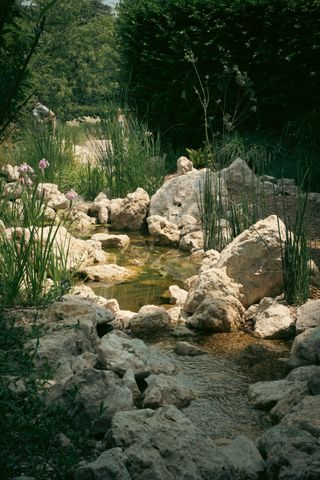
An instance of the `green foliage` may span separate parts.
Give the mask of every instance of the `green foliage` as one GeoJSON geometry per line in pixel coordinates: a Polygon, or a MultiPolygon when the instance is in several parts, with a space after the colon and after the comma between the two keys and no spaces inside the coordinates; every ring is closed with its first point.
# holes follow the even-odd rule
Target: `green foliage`
{"type": "Polygon", "coordinates": [[[8,129],[12,122],[16,120],[21,109],[28,99],[28,94],[30,93],[29,74],[29,65],[39,42],[44,26],[45,14],[48,10],[57,0],[44,2],[42,7],[37,14],[27,26],[24,21],[25,17],[25,9],[21,2],[14,0],[6,0],[1,4],[0,21],[0,143],[4,139],[8,129]]]}
{"type": "Polygon", "coordinates": [[[208,107],[208,119],[213,119],[211,124],[213,131],[220,130],[223,122],[226,126],[238,108],[246,118],[252,106],[249,96],[244,97],[239,107],[239,89],[245,82],[252,91],[256,100],[257,112],[243,123],[243,115],[236,123],[247,126],[254,123],[264,127],[281,130],[286,121],[303,117],[308,111],[319,113],[320,106],[319,83],[319,53],[318,19],[320,15],[320,2],[316,0],[281,0],[274,2],[266,0],[148,0],[120,0],[117,21],[124,66],[123,75],[124,83],[129,82],[129,100],[143,112],[147,110],[151,128],[157,127],[163,132],[168,130],[169,140],[195,146],[203,136],[201,107],[196,98],[197,78],[185,54],[191,50],[197,60],[197,69],[201,79],[206,79],[208,91],[213,100],[208,107]],[[223,105],[222,112],[217,103],[219,99],[223,105]]]}
{"type": "Polygon", "coordinates": [[[92,165],[88,163],[79,167],[78,173],[76,185],[77,185],[76,189],[79,194],[86,200],[90,201],[94,200],[96,196],[106,188],[107,182],[104,169],[99,166],[92,165]]]}
{"type": "MultiPolygon", "coordinates": [[[[98,113],[101,102],[118,89],[117,77],[118,63],[114,33],[114,18],[111,14],[109,7],[99,0],[71,0],[60,2],[57,8],[51,10],[47,15],[46,26],[37,55],[33,59],[32,65],[33,77],[33,84],[39,98],[53,110],[60,119],[71,118],[82,115],[93,115],[98,113]]],[[[29,9],[30,17],[41,8],[43,0],[36,0],[29,9]]]]}
{"type": "Polygon", "coordinates": [[[28,336],[21,326],[15,325],[14,320],[9,318],[7,313],[0,312],[0,428],[1,432],[0,441],[1,456],[0,463],[1,478],[5,479],[20,475],[32,476],[40,480],[59,480],[71,477],[75,468],[82,459],[92,460],[93,452],[91,440],[94,422],[82,422],[75,424],[73,413],[75,409],[77,391],[71,391],[65,399],[64,406],[58,405],[46,406],[43,395],[48,380],[52,373],[45,366],[39,369],[34,367],[34,359],[37,352],[37,342],[28,342],[31,338],[36,339],[42,332],[32,327],[28,336]],[[69,440],[70,444],[63,444],[69,440]],[[64,440],[60,436],[65,435],[64,440]]]}
{"type": "MultiPolygon", "coordinates": [[[[64,245],[55,241],[57,236],[60,224],[55,219],[47,220],[46,215],[46,202],[39,192],[37,183],[32,189],[27,184],[17,187],[20,199],[8,204],[6,195],[2,194],[0,204],[0,219],[4,222],[0,227],[0,305],[10,307],[22,305],[35,306],[46,303],[63,295],[70,284],[72,273],[68,267],[68,256],[69,246],[68,239],[64,245]]],[[[4,192],[4,185],[1,180],[0,191],[4,192]]]]}
{"type": "Polygon", "coordinates": [[[107,181],[107,186],[108,194],[111,198],[118,197],[122,197],[142,186],[151,196],[159,187],[162,183],[164,176],[164,156],[161,151],[160,140],[149,131],[147,125],[138,121],[136,117],[128,114],[125,117],[122,113],[120,118],[116,115],[109,115],[101,118],[101,122],[95,127],[95,133],[101,141],[97,141],[93,137],[92,145],[98,164],[104,169],[107,181]]]}
{"type": "Polygon", "coordinates": [[[60,184],[64,176],[64,172],[72,167],[73,159],[73,145],[71,135],[67,133],[62,125],[57,126],[54,136],[47,124],[38,124],[31,122],[26,122],[19,135],[18,144],[15,151],[16,163],[25,162],[29,164],[38,174],[38,181],[42,180],[40,171],[38,168],[38,164],[41,159],[45,159],[49,162],[49,166],[46,170],[46,180],[47,182],[60,184]]]}
{"type": "MultiPolygon", "coordinates": [[[[278,223],[279,234],[281,239],[281,254],[283,277],[284,297],[288,304],[293,305],[300,305],[304,303],[308,300],[310,292],[309,268],[310,254],[307,239],[307,231],[305,223],[305,215],[308,198],[308,193],[304,194],[300,193],[298,198],[295,218],[293,224],[290,218],[287,209],[284,195],[282,195],[282,204],[284,215],[284,221],[286,228],[285,238],[281,238],[281,233],[280,224],[278,223]]],[[[302,183],[299,187],[303,187],[302,183]]]]}

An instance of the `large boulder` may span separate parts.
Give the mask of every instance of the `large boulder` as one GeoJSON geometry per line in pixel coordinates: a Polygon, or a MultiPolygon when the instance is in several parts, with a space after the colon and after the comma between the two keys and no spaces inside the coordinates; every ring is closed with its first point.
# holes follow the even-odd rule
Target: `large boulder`
{"type": "Polygon", "coordinates": [[[286,414],[281,421],[281,424],[285,425],[289,427],[296,427],[307,431],[316,437],[320,439],[320,395],[307,395],[286,414]]]}
{"type": "MultiPolygon", "coordinates": [[[[295,333],[295,320],[291,315],[291,311],[287,306],[277,302],[276,300],[269,297],[265,297],[260,302],[252,318],[254,322],[254,335],[261,338],[270,339],[287,339],[293,337],[295,333]]],[[[247,318],[248,320],[248,313],[247,318]]]]}
{"type": "Polygon", "coordinates": [[[310,328],[320,327],[320,299],[316,300],[309,300],[303,305],[297,309],[296,331],[298,335],[299,334],[310,328]]]}
{"type": "Polygon", "coordinates": [[[176,376],[169,376],[162,374],[157,375],[153,374],[148,377],[145,380],[148,386],[144,392],[143,405],[146,408],[158,408],[167,405],[174,405],[179,408],[181,408],[189,405],[191,401],[196,398],[195,393],[189,388],[183,385],[176,376]]]}
{"type": "Polygon", "coordinates": [[[105,451],[96,459],[92,462],[82,466],[78,467],[74,474],[74,480],[93,480],[91,479],[100,480],[133,480],[126,466],[127,460],[127,456],[122,452],[121,448],[112,448],[112,449],[105,451]]]}
{"type": "Polygon", "coordinates": [[[222,452],[204,433],[193,425],[191,421],[187,418],[173,406],[167,406],[154,411],[149,409],[116,413],[113,418],[111,427],[108,436],[113,446],[120,447],[127,457],[126,466],[133,480],[149,480],[153,478],[171,480],[194,478],[198,480],[234,480],[236,475],[226,456],[222,452]]]}
{"type": "Polygon", "coordinates": [[[191,278],[188,282],[189,286],[189,290],[186,301],[184,305],[184,310],[189,314],[193,314],[205,299],[207,295],[217,294],[221,297],[225,297],[230,296],[240,300],[240,285],[235,283],[228,277],[223,269],[211,268],[202,273],[191,278]]]}
{"type": "Polygon", "coordinates": [[[143,334],[150,335],[164,331],[165,331],[171,328],[171,320],[170,316],[165,308],[159,306],[151,305],[144,305],[139,311],[130,321],[130,327],[132,331],[136,334],[143,334]]]}
{"type": "Polygon", "coordinates": [[[254,384],[250,385],[248,392],[249,399],[252,404],[256,407],[262,409],[267,410],[273,407],[276,403],[282,399],[291,392],[296,389],[296,383],[285,379],[282,380],[270,381],[267,382],[261,381],[254,384]]]}
{"type": "Polygon", "coordinates": [[[99,233],[92,235],[91,239],[97,241],[101,242],[102,247],[105,248],[117,248],[124,249],[128,247],[130,243],[130,238],[126,235],[119,235],[103,233],[99,233]]]}
{"type": "Polygon", "coordinates": [[[97,350],[100,365],[104,368],[111,370],[122,376],[129,370],[132,370],[135,376],[144,378],[148,376],[152,373],[156,374],[161,373],[172,374],[175,369],[174,365],[168,361],[167,357],[159,353],[148,348],[142,340],[136,338],[132,338],[121,332],[116,331],[105,334],[102,338],[97,350]]]}
{"type": "Polygon", "coordinates": [[[141,188],[137,188],[135,192],[129,194],[124,198],[112,199],[109,206],[110,214],[110,220],[112,228],[124,230],[137,230],[141,229],[145,222],[148,210],[150,199],[148,193],[141,188]]]}
{"type": "Polygon", "coordinates": [[[136,275],[134,271],[118,265],[114,264],[106,264],[102,265],[89,266],[82,268],[78,271],[78,275],[83,278],[87,281],[103,282],[107,282],[109,284],[114,284],[119,283],[132,277],[136,275]]]}
{"type": "Polygon", "coordinates": [[[70,234],[65,227],[60,226],[58,227],[45,227],[37,231],[35,238],[40,240],[44,245],[48,242],[53,243],[53,249],[57,259],[64,261],[66,260],[66,265],[68,269],[79,270],[80,266],[83,267],[97,263],[105,262],[107,258],[106,254],[102,250],[100,242],[88,240],[77,239],[70,234]]]}
{"type": "Polygon", "coordinates": [[[77,373],[66,379],[63,383],[54,385],[47,390],[45,399],[47,404],[58,404],[63,406],[71,412],[76,421],[93,428],[93,433],[104,433],[110,425],[111,419],[115,412],[123,410],[128,410],[133,407],[133,399],[131,391],[124,385],[122,380],[114,372],[88,368],[77,373]]]}
{"type": "Polygon", "coordinates": [[[292,346],[291,352],[290,356],[287,361],[288,365],[292,368],[294,368],[305,365],[320,365],[320,326],[315,328],[311,328],[305,331],[296,337],[292,346]]]}
{"type": "Polygon", "coordinates": [[[66,378],[72,376],[75,370],[79,371],[79,357],[82,356],[82,364],[83,368],[93,367],[97,364],[97,359],[94,353],[95,352],[96,342],[91,339],[82,329],[69,329],[65,330],[59,330],[45,335],[40,338],[39,342],[31,341],[36,353],[35,358],[35,366],[38,367],[46,365],[50,370],[55,381],[61,381],[66,378]],[[74,367],[74,362],[78,363],[76,369],[74,367]]]}
{"type": "Polygon", "coordinates": [[[170,245],[178,245],[180,236],[180,231],[177,225],[169,221],[165,218],[158,215],[154,215],[147,218],[148,228],[150,235],[152,235],[159,244],[170,245]]]}
{"type": "MultiPolygon", "coordinates": [[[[200,192],[200,184],[202,187],[206,177],[206,170],[198,171],[196,170],[184,175],[174,177],[167,180],[157,192],[151,198],[149,210],[149,216],[157,215],[165,218],[178,226],[183,216],[190,215],[195,218],[200,226],[199,198],[200,192]]],[[[212,174],[213,188],[215,188],[219,181],[217,175],[212,174]]],[[[221,180],[221,190],[224,196],[225,190],[224,183],[221,180]]]]}
{"type": "Polygon", "coordinates": [[[276,215],[272,215],[262,220],[243,232],[237,237],[222,251],[215,267],[226,270],[226,274],[236,283],[241,285],[241,301],[246,308],[267,296],[274,297],[282,292],[283,284],[283,280],[281,262],[281,246],[279,230],[280,228],[281,238],[285,239],[285,225],[276,215]]]}
{"type": "Polygon", "coordinates": [[[244,308],[240,302],[234,297],[230,295],[226,296],[217,292],[212,293],[207,293],[205,297],[196,309],[192,316],[187,319],[187,325],[189,325],[196,329],[213,332],[229,332],[238,329],[242,323],[242,317],[244,312],[244,308]]]}
{"type": "Polygon", "coordinates": [[[317,438],[305,430],[294,427],[290,427],[279,424],[265,432],[258,440],[258,447],[261,453],[266,460],[266,470],[267,478],[271,480],[282,479],[299,480],[306,479],[315,480],[319,478],[320,468],[320,450],[317,438]]]}
{"type": "Polygon", "coordinates": [[[233,193],[238,194],[246,190],[250,192],[259,185],[259,180],[249,167],[245,161],[238,157],[226,168],[222,169],[220,173],[226,184],[229,193],[233,193]]]}

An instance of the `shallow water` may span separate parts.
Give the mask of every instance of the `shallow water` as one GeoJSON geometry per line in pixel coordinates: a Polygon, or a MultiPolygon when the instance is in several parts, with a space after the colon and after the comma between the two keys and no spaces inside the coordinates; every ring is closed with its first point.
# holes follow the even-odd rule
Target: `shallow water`
{"type": "Polygon", "coordinates": [[[111,286],[106,283],[87,283],[96,293],[107,298],[116,298],[122,310],[130,310],[136,312],[144,305],[150,304],[159,305],[170,305],[170,300],[168,286],[175,284],[182,287],[185,280],[198,272],[196,266],[189,261],[187,253],[171,248],[155,245],[150,237],[139,234],[130,235],[131,242],[128,248],[123,251],[115,249],[107,249],[110,256],[109,263],[113,263],[133,269],[137,272],[137,276],[122,283],[111,286]]]}
{"type": "MultiPolygon", "coordinates": [[[[174,348],[177,338],[168,337],[156,340],[144,339],[152,349],[156,349],[167,355],[169,360],[176,364],[180,381],[193,389],[198,398],[182,411],[200,428],[212,438],[233,438],[240,433],[254,439],[271,425],[266,414],[250,406],[248,402],[247,393],[249,384],[261,380],[269,380],[284,377],[284,370],[277,358],[287,356],[289,347],[286,343],[259,340],[242,332],[205,335],[196,335],[185,340],[197,344],[207,351],[207,355],[197,357],[179,356],[174,353],[174,348]],[[243,357],[243,353],[251,345],[263,346],[261,354],[250,359],[243,357]]],[[[168,287],[174,284],[181,286],[186,279],[197,273],[197,266],[190,262],[187,253],[171,248],[155,245],[150,236],[130,235],[131,244],[125,251],[109,250],[110,262],[135,269],[137,273],[136,277],[121,284],[111,286],[99,283],[89,283],[96,293],[107,298],[116,298],[122,310],[138,311],[141,306],[149,304],[169,306],[170,302],[168,287]]]]}
{"type": "Polygon", "coordinates": [[[184,414],[190,418],[194,423],[213,439],[233,438],[240,433],[254,439],[272,425],[266,414],[252,407],[248,402],[247,392],[249,384],[261,380],[280,378],[284,375],[277,358],[287,354],[289,346],[282,342],[262,342],[242,332],[236,333],[214,334],[192,338],[191,343],[195,343],[202,347],[209,354],[196,357],[180,356],[176,355],[173,350],[176,339],[161,340],[153,344],[152,348],[158,349],[177,365],[179,379],[196,392],[198,399],[191,402],[190,406],[183,409],[184,414]],[[260,344],[267,348],[265,356],[260,358],[252,367],[243,357],[243,351],[251,344],[260,344]]]}

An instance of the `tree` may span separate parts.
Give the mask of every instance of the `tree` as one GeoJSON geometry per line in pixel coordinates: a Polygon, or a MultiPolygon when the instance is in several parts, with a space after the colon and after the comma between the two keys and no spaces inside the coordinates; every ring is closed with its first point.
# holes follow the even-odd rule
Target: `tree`
{"type": "MultiPolygon", "coordinates": [[[[111,13],[111,9],[99,0],[69,0],[61,3],[57,9],[51,11],[47,20],[38,55],[32,60],[34,83],[39,98],[64,119],[83,114],[96,114],[99,110],[100,106],[107,97],[115,92],[117,88],[117,56],[114,31],[114,18],[111,13]]],[[[40,8],[43,0],[38,0],[30,10],[31,15],[34,8],[40,8]]]]}

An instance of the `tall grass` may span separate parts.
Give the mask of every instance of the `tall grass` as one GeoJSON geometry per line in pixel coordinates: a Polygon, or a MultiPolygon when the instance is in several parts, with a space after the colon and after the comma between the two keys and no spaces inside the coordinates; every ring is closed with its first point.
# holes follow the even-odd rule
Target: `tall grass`
{"type": "MultiPolygon", "coordinates": [[[[288,304],[293,305],[300,305],[306,302],[309,297],[310,291],[309,263],[310,259],[310,254],[308,246],[308,241],[307,230],[305,222],[305,216],[308,199],[308,192],[303,194],[300,190],[296,204],[296,211],[294,220],[292,221],[288,211],[284,194],[282,194],[282,203],[283,217],[286,228],[285,238],[281,238],[281,232],[278,214],[278,227],[280,238],[284,293],[284,297],[288,304]]],[[[303,181],[300,187],[303,188],[303,181]]],[[[276,208],[278,210],[277,205],[275,200],[276,208]]]]}
{"type": "Polygon", "coordinates": [[[162,152],[159,137],[154,135],[148,131],[147,125],[138,121],[133,115],[127,114],[123,121],[119,121],[116,115],[102,116],[99,124],[95,126],[94,132],[98,137],[99,141],[92,137],[92,146],[98,165],[104,169],[106,177],[108,194],[112,197],[121,197],[141,186],[151,195],[159,188],[162,183],[165,172],[165,158],[162,152]]]}
{"type": "Polygon", "coordinates": [[[89,164],[91,163],[87,163],[79,166],[78,171],[77,179],[75,180],[77,192],[86,200],[90,201],[94,200],[96,196],[106,188],[107,184],[107,180],[104,168],[100,166],[89,164]]]}
{"type": "MultiPolygon", "coordinates": [[[[46,181],[50,183],[55,183],[60,184],[64,176],[64,172],[70,168],[73,164],[73,143],[72,136],[66,132],[63,125],[58,125],[54,135],[47,124],[37,124],[29,121],[21,131],[15,154],[17,164],[24,162],[30,165],[36,171],[40,159],[44,158],[49,162],[49,166],[46,171],[46,181]]],[[[39,171],[38,180],[41,181],[41,173],[39,171]]]]}
{"type": "Polygon", "coordinates": [[[62,295],[65,291],[66,286],[70,283],[72,274],[67,267],[67,260],[69,247],[68,242],[64,245],[60,246],[55,242],[60,224],[55,219],[47,220],[46,215],[46,202],[43,195],[39,195],[36,183],[33,188],[22,186],[21,199],[8,203],[3,195],[0,200],[0,218],[3,223],[0,227],[0,306],[11,307],[21,305],[38,306],[62,295]]]}

